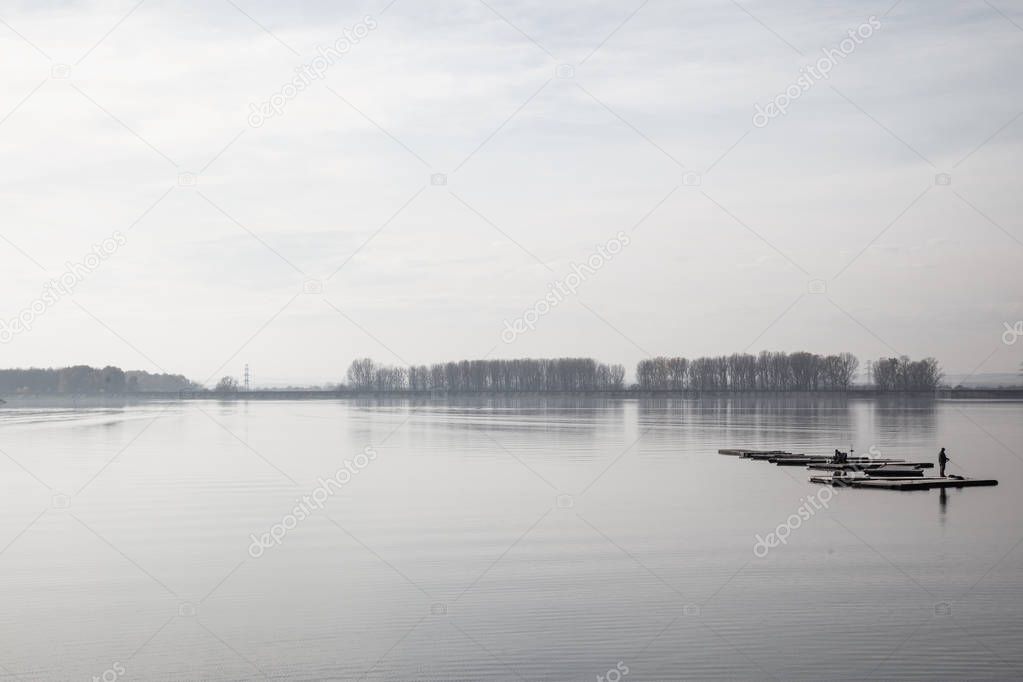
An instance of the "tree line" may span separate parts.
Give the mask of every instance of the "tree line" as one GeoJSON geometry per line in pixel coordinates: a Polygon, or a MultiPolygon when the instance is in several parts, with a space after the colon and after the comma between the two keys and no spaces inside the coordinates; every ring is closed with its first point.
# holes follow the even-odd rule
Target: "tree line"
{"type": "MultiPolygon", "coordinates": [[[[576,392],[625,390],[625,367],[619,364],[605,364],[589,358],[467,360],[406,367],[382,365],[367,357],[353,361],[339,390],[380,391],[523,392],[576,392]]],[[[745,354],[688,359],[683,357],[658,357],[639,361],[636,370],[636,383],[630,388],[648,391],[829,391],[850,389],[860,363],[849,353],[823,356],[806,352],[789,353],[764,351],[757,355],[745,354]]],[[[201,387],[183,376],[124,370],[113,366],[98,368],[81,365],[61,368],[0,369],[0,394],[117,394],[143,392],[172,392],[196,390],[201,387]]],[[[878,391],[932,391],[938,387],[943,375],[934,357],[915,361],[904,356],[897,358],[883,358],[867,363],[867,377],[878,391]]],[[[227,377],[215,389],[221,392],[237,392],[237,380],[227,377]]]]}
{"type": "MultiPolygon", "coordinates": [[[[625,370],[622,365],[601,363],[589,358],[467,360],[406,367],[378,364],[369,357],[352,361],[340,390],[371,391],[568,392],[625,390],[625,370]]],[[[788,353],[764,351],[756,355],[743,353],[690,359],[682,357],[657,357],[640,361],[636,369],[636,382],[630,389],[643,391],[720,391],[741,392],[764,391],[843,391],[852,387],[860,362],[853,354],[820,355],[807,352],[788,353]]],[[[875,389],[882,391],[934,391],[943,377],[938,363],[933,357],[915,361],[904,356],[899,358],[882,358],[868,363],[867,374],[875,389]]]]}
{"type": "Polygon", "coordinates": [[[806,352],[787,353],[763,351],[759,355],[745,354],[688,359],[683,357],[658,357],[641,361],[637,365],[637,387],[642,390],[749,391],[808,391],[848,389],[852,384],[860,361],[850,353],[824,356],[806,352]]]}
{"type": "Polygon", "coordinates": [[[195,384],[182,375],[154,374],[143,371],[125,371],[113,365],[100,368],[80,365],[62,368],[0,369],[0,394],[117,394],[141,392],[174,392],[194,388],[195,384]]]}
{"type": "MultiPolygon", "coordinates": [[[[640,361],[637,366],[637,388],[644,390],[740,391],[825,391],[846,390],[851,387],[860,363],[854,355],[847,353],[824,356],[807,352],[788,353],[764,351],[757,355],[741,354],[691,359],[680,357],[659,357],[640,361]]],[[[931,357],[915,361],[903,356],[898,358],[882,358],[868,363],[867,374],[875,389],[883,392],[906,391],[933,391],[938,387],[943,376],[937,360],[931,357]]]]}
{"type": "Polygon", "coordinates": [[[355,390],[398,391],[429,391],[434,390],[476,392],[561,392],[618,390],[624,388],[625,370],[624,365],[599,363],[589,358],[521,359],[468,360],[406,367],[395,367],[377,364],[370,358],[354,360],[348,370],[344,387],[355,390]]]}
{"type": "Polygon", "coordinates": [[[939,364],[936,359],[930,358],[914,361],[904,355],[898,358],[884,358],[868,363],[868,374],[878,389],[884,391],[909,391],[932,390],[938,386],[943,376],[939,364]]]}

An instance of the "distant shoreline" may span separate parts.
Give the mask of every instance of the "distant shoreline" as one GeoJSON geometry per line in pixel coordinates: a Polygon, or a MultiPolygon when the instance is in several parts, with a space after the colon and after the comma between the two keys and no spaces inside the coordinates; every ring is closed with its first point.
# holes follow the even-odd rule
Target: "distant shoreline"
{"type": "Polygon", "coordinates": [[[202,390],[167,392],[85,393],[73,394],[47,393],[3,394],[0,399],[6,399],[7,406],[24,399],[50,399],[62,401],[84,399],[111,399],[140,401],[186,401],[203,400],[236,401],[372,399],[376,398],[399,399],[437,399],[473,397],[498,398],[588,397],[618,399],[697,398],[790,397],[809,397],[896,398],[903,397],[945,399],[994,399],[1023,400],[1023,386],[1019,387],[987,388],[948,387],[930,391],[884,391],[871,387],[861,387],[838,390],[798,391],[745,391],[651,390],[628,389],[596,391],[459,391],[433,390],[414,391],[406,390],[381,391],[369,390],[261,389],[232,392],[221,392],[202,390]]]}

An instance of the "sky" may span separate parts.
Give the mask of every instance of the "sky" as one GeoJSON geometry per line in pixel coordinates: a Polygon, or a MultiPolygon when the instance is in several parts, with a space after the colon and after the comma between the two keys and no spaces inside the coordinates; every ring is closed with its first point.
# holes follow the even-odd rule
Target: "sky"
{"type": "Polygon", "coordinates": [[[336,382],[357,356],[402,365],[470,358],[589,356],[628,367],[651,355],[694,356],[772,350],[937,357],[948,374],[1015,372],[1023,359],[1023,175],[1023,4],[1015,0],[792,1],[476,0],[275,3],[263,0],[7,2],[0,3],[0,367],[102,365],[179,373],[207,383],[251,365],[257,385],[336,382]]]}

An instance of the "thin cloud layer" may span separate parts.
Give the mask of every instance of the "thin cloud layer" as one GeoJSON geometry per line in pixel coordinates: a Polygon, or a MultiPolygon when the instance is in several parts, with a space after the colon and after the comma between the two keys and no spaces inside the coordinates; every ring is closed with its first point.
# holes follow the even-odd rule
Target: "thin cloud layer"
{"type": "Polygon", "coordinates": [[[117,229],[127,237],[123,246],[1,350],[4,366],[107,364],[181,372],[201,380],[218,369],[235,375],[247,361],[269,382],[336,381],[354,356],[423,363],[461,357],[589,355],[631,366],[649,353],[693,356],[770,349],[937,356],[951,373],[1015,370],[1019,351],[1000,342],[1003,325],[1023,316],[1019,262],[1023,252],[1018,161],[1023,130],[1023,15],[981,2],[817,3],[491,2],[302,3],[226,2],[22,3],[0,12],[0,154],[2,320],[14,319],[45,285],[117,229]],[[577,294],[510,345],[500,333],[582,260],[622,229],[633,243],[580,286],[577,294]],[[754,126],[753,115],[873,15],[881,26],[766,125],[754,126]],[[323,68],[324,55],[368,16],[376,25],[323,68]],[[254,128],[249,113],[279,92],[287,96],[281,112],[254,128]],[[298,92],[286,88],[307,67],[322,72],[298,92]]]}

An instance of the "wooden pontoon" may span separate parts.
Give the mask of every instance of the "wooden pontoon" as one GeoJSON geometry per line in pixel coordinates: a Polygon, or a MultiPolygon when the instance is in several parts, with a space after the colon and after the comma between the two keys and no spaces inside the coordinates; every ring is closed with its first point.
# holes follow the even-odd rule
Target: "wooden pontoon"
{"type": "Polygon", "coordinates": [[[998,481],[993,479],[973,479],[956,476],[941,477],[877,478],[866,476],[813,476],[809,478],[811,482],[843,487],[894,490],[927,490],[939,488],[955,488],[989,486],[998,485],[998,481]]]}
{"type": "Polygon", "coordinates": [[[960,488],[998,485],[998,481],[993,479],[975,479],[952,475],[944,477],[925,476],[926,470],[935,468],[932,462],[909,462],[899,459],[887,459],[849,456],[845,454],[840,460],[831,455],[813,455],[774,450],[757,450],[737,448],[728,448],[717,451],[722,454],[772,463],[779,466],[803,466],[807,469],[830,473],[811,476],[809,480],[814,483],[853,488],[871,488],[889,490],[926,490],[938,488],[960,488]]]}
{"type": "Polygon", "coordinates": [[[718,450],[718,453],[724,455],[736,456],[757,455],[774,455],[791,454],[784,451],[776,450],[758,450],[735,448],[724,448],[718,450]]]}
{"type": "Polygon", "coordinates": [[[872,460],[871,462],[863,463],[834,463],[830,462],[818,464],[812,464],[808,466],[808,469],[826,471],[869,471],[880,468],[903,468],[924,469],[933,468],[934,464],[930,462],[907,462],[900,460],[872,460]]]}

